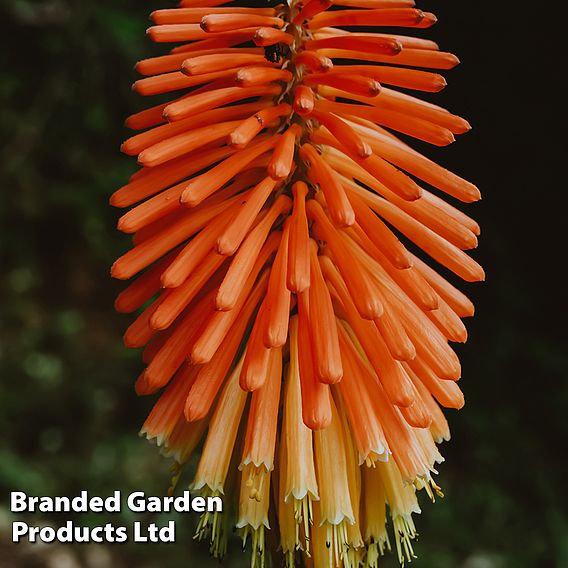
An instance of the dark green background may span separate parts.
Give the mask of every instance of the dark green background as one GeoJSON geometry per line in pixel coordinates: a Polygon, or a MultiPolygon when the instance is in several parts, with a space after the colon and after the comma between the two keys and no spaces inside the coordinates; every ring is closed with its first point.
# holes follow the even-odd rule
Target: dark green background
{"type": "MultiPolygon", "coordinates": [[[[100,494],[138,489],[159,495],[168,485],[167,463],[137,433],[152,400],[135,398],[132,384],[140,369],[139,354],[122,348],[121,333],[129,319],[113,313],[112,302],[121,285],[111,281],[107,271],[114,258],[129,247],[128,238],[113,230],[118,213],[107,205],[108,197],[134,169],[134,160],[121,156],[117,148],[126,134],[123,118],[146,103],[130,93],[134,61],[157,50],[145,39],[146,13],[164,4],[134,0],[24,0],[1,3],[0,158],[2,196],[0,203],[0,371],[1,375],[0,454],[0,566],[176,567],[210,565],[205,548],[193,546],[191,522],[178,524],[178,544],[169,546],[114,546],[44,547],[9,544],[10,519],[5,498],[11,488],[35,494],[72,495],[83,489],[100,494]]],[[[478,307],[475,320],[469,322],[470,340],[460,351],[467,404],[462,413],[448,412],[454,439],[442,449],[447,459],[438,478],[447,495],[434,506],[424,502],[424,513],[418,520],[417,566],[484,568],[568,566],[568,524],[563,461],[566,457],[568,395],[566,337],[565,233],[564,178],[553,171],[567,160],[550,136],[559,118],[554,111],[554,47],[534,12],[528,14],[504,2],[424,2],[421,6],[436,10],[441,22],[427,34],[461,57],[463,65],[448,74],[449,87],[436,99],[471,120],[475,129],[447,150],[429,150],[429,155],[482,187],[485,200],[466,209],[483,225],[481,247],[475,254],[487,269],[487,283],[466,287],[478,307]]],[[[244,566],[244,558],[235,546],[228,566],[244,566]]],[[[381,566],[394,567],[395,558],[387,558],[381,566]]]]}

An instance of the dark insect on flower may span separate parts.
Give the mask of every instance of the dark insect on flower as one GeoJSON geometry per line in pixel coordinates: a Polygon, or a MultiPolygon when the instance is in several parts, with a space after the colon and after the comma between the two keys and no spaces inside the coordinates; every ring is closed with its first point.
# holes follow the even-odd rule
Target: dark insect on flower
{"type": "MultiPolygon", "coordinates": [[[[134,247],[113,264],[113,277],[134,279],[115,301],[120,312],[143,310],[124,335],[127,346],[142,347],[146,367],[135,384],[139,395],[162,393],[141,430],[177,462],[174,481],[201,440],[205,441],[191,489],[204,496],[239,494],[235,525],[253,549],[252,567],[263,567],[266,553],[283,555],[288,568],[301,559],[315,568],[377,568],[379,555],[390,548],[386,517],[391,519],[399,561],[413,558],[414,514],[420,512],[417,495],[421,489],[432,499],[441,492],[433,477],[442,458],[436,445],[449,438],[449,428],[440,407],[459,408],[465,403],[457,382],[462,367],[450,344],[468,338],[462,319],[474,315],[473,302],[420,258],[427,255],[465,281],[483,280],[483,269],[465,252],[478,246],[479,224],[441,197],[446,194],[465,203],[480,199],[478,188],[409,147],[410,137],[442,147],[470,129],[467,121],[408,92],[437,92],[447,84],[438,71],[455,67],[459,60],[430,40],[392,32],[392,28],[428,29],[437,18],[415,8],[413,0],[333,0],[294,1],[275,7],[265,2],[246,7],[220,0],[181,0],[181,8],[154,11],[148,35],[156,42],[177,44],[168,54],[138,62],[137,69],[143,76],[133,87],[141,95],[172,94],[172,99],[131,116],[126,124],[137,132],[122,145],[123,152],[137,156],[142,168],[110,198],[114,206],[131,208],[119,220],[119,229],[133,235],[134,247]],[[281,542],[267,549],[269,529],[281,542]]],[[[204,514],[196,536],[209,539],[214,556],[224,555],[231,514],[204,514]]]]}
{"type": "Polygon", "coordinates": [[[282,48],[280,44],[275,44],[273,45],[264,47],[264,52],[266,60],[270,62],[275,63],[279,62],[283,56],[283,52],[282,48]]]}

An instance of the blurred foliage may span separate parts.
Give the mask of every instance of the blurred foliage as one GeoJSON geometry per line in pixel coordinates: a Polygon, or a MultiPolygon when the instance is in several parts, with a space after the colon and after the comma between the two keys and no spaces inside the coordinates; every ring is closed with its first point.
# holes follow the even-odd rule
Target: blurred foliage
{"type": "MultiPolygon", "coordinates": [[[[120,286],[108,277],[109,264],[128,247],[128,238],[114,232],[117,215],[107,204],[108,196],[134,169],[133,161],[119,155],[125,116],[144,105],[129,91],[135,60],[155,51],[144,36],[148,11],[158,6],[137,0],[17,0],[0,4],[3,29],[0,57],[0,164],[3,195],[0,205],[0,401],[0,485],[2,492],[0,566],[176,567],[211,564],[205,548],[192,544],[192,519],[179,521],[177,545],[135,545],[80,547],[7,545],[10,519],[4,501],[8,491],[16,488],[34,494],[73,495],[84,489],[103,496],[117,489],[162,494],[169,483],[167,465],[150,445],[136,436],[152,400],[136,399],[131,385],[140,369],[139,355],[123,348],[120,335],[128,320],[113,313],[112,302],[120,286]]],[[[513,90],[537,64],[537,52],[531,49],[518,58],[512,33],[529,38],[532,22],[525,18],[513,32],[507,6],[491,4],[472,27],[470,10],[456,3],[429,2],[421,4],[436,11],[441,21],[431,35],[461,56],[466,65],[449,74],[450,87],[436,99],[470,118],[476,129],[451,148],[429,154],[482,186],[485,201],[468,209],[484,227],[478,258],[487,268],[488,283],[465,287],[479,307],[466,348],[459,348],[464,370],[463,388],[469,402],[461,414],[449,413],[455,439],[441,449],[448,460],[441,468],[440,482],[448,496],[433,505],[424,502],[425,515],[418,519],[417,566],[443,568],[568,567],[568,522],[562,458],[566,458],[568,388],[565,319],[565,284],[555,270],[559,260],[550,243],[561,242],[561,218],[553,219],[558,188],[549,168],[561,157],[540,147],[548,120],[526,109],[547,107],[545,94],[513,90]],[[494,47],[499,42],[501,49],[497,65],[494,47]]],[[[245,565],[236,545],[227,566],[245,565]]],[[[396,566],[390,557],[381,566],[396,566]]],[[[537,65],[553,67],[550,59],[537,65]]]]}

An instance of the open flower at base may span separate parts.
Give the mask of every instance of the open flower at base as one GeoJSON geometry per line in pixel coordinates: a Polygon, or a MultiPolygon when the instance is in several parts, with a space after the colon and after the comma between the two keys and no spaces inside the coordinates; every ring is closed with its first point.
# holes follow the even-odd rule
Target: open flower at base
{"type": "Polygon", "coordinates": [[[432,499],[442,492],[432,477],[443,459],[436,446],[451,435],[440,407],[461,408],[465,400],[456,382],[461,376],[460,363],[450,344],[468,339],[462,319],[474,315],[472,301],[424,261],[429,258],[467,282],[484,280],[483,269],[465,252],[477,246],[478,224],[442,197],[473,203],[481,197],[477,188],[410,147],[411,138],[442,147],[470,129],[467,121],[408,92],[437,92],[447,84],[438,71],[451,69],[459,60],[430,41],[411,33],[436,23],[435,16],[417,9],[412,0],[309,0],[287,4],[182,0],[179,8],[154,11],[148,35],[155,42],[177,44],[166,54],[139,62],[134,90],[144,96],[168,94],[170,100],[128,117],[127,126],[138,132],[123,143],[123,152],[137,156],[141,169],[110,198],[113,205],[127,209],[117,227],[133,237],[133,247],[113,264],[112,276],[131,281],[115,302],[118,312],[140,312],[123,337],[128,347],[143,348],[144,370],[135,382],[138,395],[161,394],[141,431],[175,461],[174,481],[200,441],[204,443],[191,489],[203,495],[223,495],[228,512],[203,515],[196,536],[209,540],[212,554],[221,558],[227,550],[227,536],[234,526],[252,551],[252,567],[265,565],[268,555],[282,555],[288,567],[307,563],[317,568],[377,566],[381,554],[392,549],[403,563],[413,558],[419,490],[432,499]]]}

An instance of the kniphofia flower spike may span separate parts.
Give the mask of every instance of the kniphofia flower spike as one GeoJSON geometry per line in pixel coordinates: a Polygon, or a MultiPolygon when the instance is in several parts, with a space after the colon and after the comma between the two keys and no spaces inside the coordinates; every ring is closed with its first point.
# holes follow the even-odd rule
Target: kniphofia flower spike
{"type": "Polygon", "coordinates": [[[139,395],[161,393],[142,431],[177,462],[176,476],[201,440],[205,441],[191,488],[200,495],[225,495],[225,513],[203,515],[197,536],[208,539],[214,556],[223,556],[231,524],[252,544],[252,566],[263,566],[268,553],[282,555],[288,567],[305,564],[319,568],[377,566],[379,555],[393,547],[401,562],[413,559],[414,513],[420,513],[416,493],[422,489],[432,500],[442,492],[432,477],[442,459],[436,445],[450,436],[441,407],[460,408],[465,402],[457,384],[462,368],[450,344],[468,338],[462,319],[474,315],[471,301],[423,260],[429,257],[467,282],[484,280],[483,269],[465,252],[477,246],[478,224],[443,198],[444,194],[466,203],[480,198],[477,187],[429,160],[409,145],[411,138],[443,147],[471,128],[466,120],[419,97],[419,92],[437,92],[447,84],[439,71],[454,68],[459,59],[411,32],[434,25],[436,17],[415,7],[413,0],[313,0],[247,5],[221,0],[182,0],[179,8],[154,11],[148,35],[155,42],[176,44],[166,54],[139,62],[134,90],[142,95],[169,95],[170,100],[128,117],[127,126],[136,131],[121,147],[126,154],[137,155],[141,169],[110,198],[114,206],[128,209],[119,220],[119,230],[133,235],[133,247],[112,266],[113,277],[133,280],[115,301],[119,312],[141,312],[124,334],[128,347],[143,347],[144,370],[135,384],[139,395]]]}

